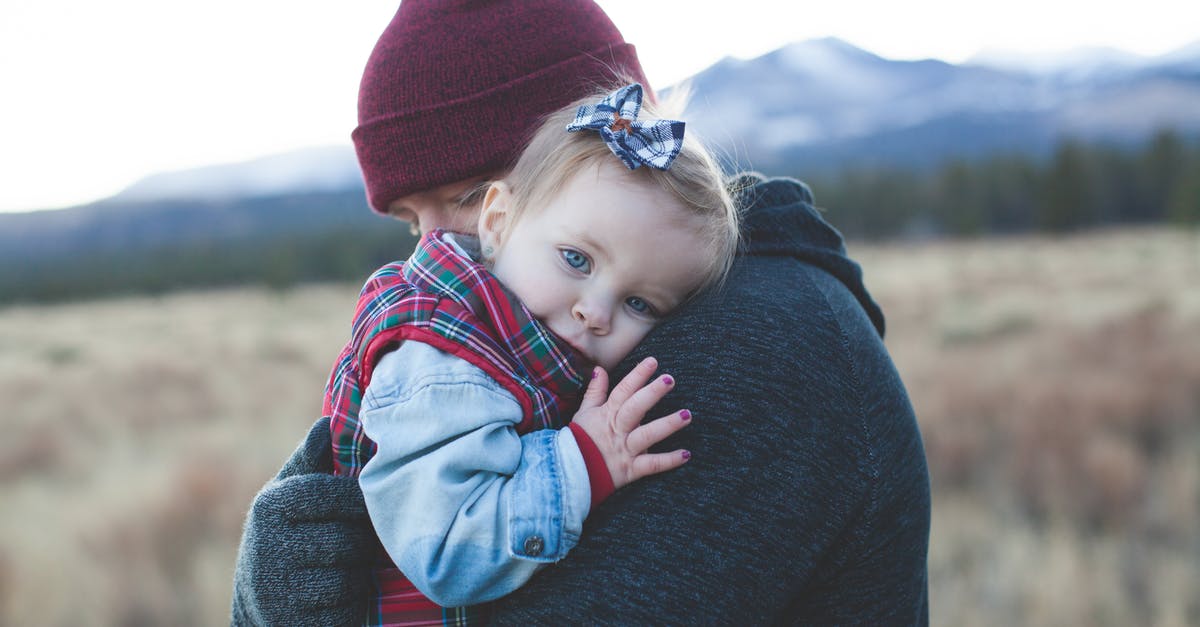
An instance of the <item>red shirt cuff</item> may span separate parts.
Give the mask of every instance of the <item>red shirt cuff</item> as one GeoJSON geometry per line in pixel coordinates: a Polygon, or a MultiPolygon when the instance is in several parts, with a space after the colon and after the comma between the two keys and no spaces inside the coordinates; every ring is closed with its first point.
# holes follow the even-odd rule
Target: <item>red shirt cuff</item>
{"type": "Polygon", "coordinates": [[[583,428],[573,422],[568,425],[574,436],[585,463],[588,474],[591,491],[591,508],[593,509],[614,491],[614,485],[609,471],[601,453],[593,441],[583,428]]]}

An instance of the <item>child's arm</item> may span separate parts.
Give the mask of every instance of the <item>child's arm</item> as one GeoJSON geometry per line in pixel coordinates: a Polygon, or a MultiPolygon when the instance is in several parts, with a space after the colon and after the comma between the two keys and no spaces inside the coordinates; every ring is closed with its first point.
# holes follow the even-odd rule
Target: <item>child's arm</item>
{"type": "Polygon", "coordinates": [[[523,416],[519,403],[495,381],[469,363],[421,343],[409,340],[379,361],[359,413],[366,433],[377,445],[377,451],[359,478],[370,515],[382,543],[401,571],[426,595],[443,606],[469,605],[497,598],[517,589],[542,566],[562,558],[576,544],[590,506],[589,471],[571,429],[543,430],[521,436],[515,431],[523,416]]]}

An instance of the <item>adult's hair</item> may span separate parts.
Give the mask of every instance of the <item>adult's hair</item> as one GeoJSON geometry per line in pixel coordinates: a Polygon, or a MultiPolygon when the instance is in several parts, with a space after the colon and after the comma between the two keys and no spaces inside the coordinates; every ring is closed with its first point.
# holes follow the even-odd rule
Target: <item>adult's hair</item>
{"type": "Polygon", "coordinates": [[[359,123],[352,135],[371,207],[382,214],[394,200],[407,195],[475,177],[502,172],[519,154],[537,123],[546,114],[619,77],[630,76],[647,85],[635,51],[603,11],[591,0],[405,0],[379,39],[367,63],[360,86],[358,109],[359,123]]]}

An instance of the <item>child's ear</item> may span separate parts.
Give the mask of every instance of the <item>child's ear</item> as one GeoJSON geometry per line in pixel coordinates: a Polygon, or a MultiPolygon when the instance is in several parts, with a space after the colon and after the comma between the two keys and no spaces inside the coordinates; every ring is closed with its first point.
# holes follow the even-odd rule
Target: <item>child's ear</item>
{"type": "Polygon", "coordinates": [[[481,247],[485,257],[490,257],[503,245],[512,216],[512,197],[510,188],[502,181],[492,182],[484,195],[478,226],[481,247]]]}

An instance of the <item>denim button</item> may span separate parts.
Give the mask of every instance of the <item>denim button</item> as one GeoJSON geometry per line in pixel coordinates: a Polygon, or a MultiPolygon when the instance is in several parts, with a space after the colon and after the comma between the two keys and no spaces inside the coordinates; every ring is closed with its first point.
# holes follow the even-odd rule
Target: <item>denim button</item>
{"type": "Polygon", "coordinates": [[[525,541],[523,547],[526,554],[534,557],[538,556],[542,551],[544,547],[544,540],[538,536],[530,536],[525,541]]]}

